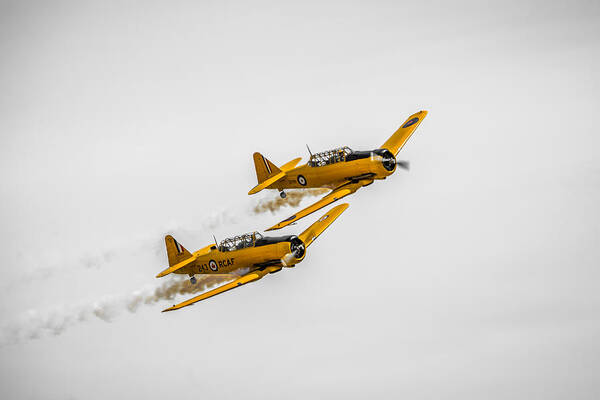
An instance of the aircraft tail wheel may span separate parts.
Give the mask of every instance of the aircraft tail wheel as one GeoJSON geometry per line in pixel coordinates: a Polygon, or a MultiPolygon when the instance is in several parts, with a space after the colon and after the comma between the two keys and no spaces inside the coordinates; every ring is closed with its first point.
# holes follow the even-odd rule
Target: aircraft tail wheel
{"type": "Polygon", "coordinates": [[[280,197],[283,199],[285,199],[287,196],[285,192],[283,191],[280,192],[280,197]]]}
{"type": "Polygon", "coordinates": [[[196,284],[197,282],[197,280],[195,276],[194,276],[190,278],[190,281],[192,285],[196,284]]]}

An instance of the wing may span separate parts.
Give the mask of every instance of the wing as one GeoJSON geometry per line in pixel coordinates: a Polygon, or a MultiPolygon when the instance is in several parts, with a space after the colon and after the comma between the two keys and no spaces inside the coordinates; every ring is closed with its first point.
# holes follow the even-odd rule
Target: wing
{"type": "Polygon", "coordinates": [[[408,118],[403,124],[381,147],[390,150],[395,156],[399,152],[425,117],[427,115],[427,111],[419,111],[408,118]]]}
{"type": "Polygon", "coordinates": [[[267,229],[265,231],[277,230],[289,225],[308,215],[346,196],[355,192],[360,188],[373,182],[373,180],[363,180],[356,183],[347,183],[335,189],[327,195],[315,203],[286,219],[267,229]]]}
{"type": "Polygon", "coordinates": [[[250,283],[263,278],[266,274],[280,270],[282,266],[272,266],[259,271],[254,271],[242,276],[239,278],[233,281],[209,291],[168,308],[162,311],[164,312],[176,310],[225,292],[248,283],[250,283]]]}
{"type": "Polygon", "coordinates": [[[329,212],[325,214],[298,236],[304,243],[307,248],[329,225],[330,225],[349,207],[349,203],[344,203],[332,208],[329,212]]]}

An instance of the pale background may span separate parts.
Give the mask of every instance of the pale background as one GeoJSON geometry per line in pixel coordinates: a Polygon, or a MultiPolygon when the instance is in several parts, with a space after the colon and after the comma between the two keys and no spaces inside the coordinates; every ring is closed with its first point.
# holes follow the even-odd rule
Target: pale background
{"type": "MultiPolygon", "coordinates": [[[[5,399],[222,399],[390,398],[427,399],[597,399],[600,395],[600,269],[600,185],[598,111],[600,104],[600,6],[597,1],[213,2],[3,1],[0,5],[0,268],[0,398],[5,399]],[[361,150],[377,148],[412,113],[424,108],[430,113],[398,158],[412,161],[410,173],[400,172],[349,197],[350,209],[313,245],[303,264],[179,312],[160,314],[173,300],[161,300],[129,312],[124,303],[162,283],[153,276],[167,265],[162,236],[170,232],[191,250],[236,233],[265,228],[290,214],[291,208],[255,216],[251,210],[258,200],[245,195],[256,182],[250,154],[259,150],[278,165],[305,153],[306,142],[316,151],[344,145],[361,150]]],[[[296,234],[315,219],[318,213],[283,231],[296,234]]]]}

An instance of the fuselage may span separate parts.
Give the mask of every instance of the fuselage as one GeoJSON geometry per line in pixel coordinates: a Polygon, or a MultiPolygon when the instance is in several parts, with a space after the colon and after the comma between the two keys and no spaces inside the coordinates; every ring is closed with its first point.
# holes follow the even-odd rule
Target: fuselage
{"type": "Polygon", "coordinates": [[[317,165],[310,161],[307,163],[286,172],[286,176],[269,187],[271,189],[276,189],[280,190],[290,188],[334,188],[349,181],[361,179],[383,179],[395,172],[396,166],[395,158],[393,154],[384,148],[371,151],[356,151],[342,157],[338,160],[324,165],[317,165]]]}
{"type": "Polygon", "coordinates": [[[241,269],[248,270],[254,270],[274,265],[292,266],[302,261],[305,255],[304,243],[296,236],[283,236],[281,237],[265,237],[255,240],[251,243],[247,243],[246,247],[238,248],[229,248],[222,246],[210,245],[193,253],[197,260],[175,272],[179,274],[229,274],[241,269]],[[283,265],[281,260],[285,260],[283,265]]]}

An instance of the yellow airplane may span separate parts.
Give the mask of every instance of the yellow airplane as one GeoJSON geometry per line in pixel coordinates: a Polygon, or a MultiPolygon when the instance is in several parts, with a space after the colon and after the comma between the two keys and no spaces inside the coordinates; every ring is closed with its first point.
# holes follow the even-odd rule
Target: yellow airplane
{"type": "Polygon", "coordinates": [[[166,309],[162,312],[180,309],[229,290],[260,279],[270,273],[278,272],[284,267],[293,267],[304,259],[307,249],[323,231],[339,217],[349,205],[345,203],[333,208],[325,214],[298,236],[264,237],[257,232],[237,236],[223,240],[219,245],[211,244],[193,253],[189,252],[170,235],[165,237],[168,259],[170,267],[159,273],[157,279],[172,273],[189,275],[192,284],[196,283],[195,274],[231,274],[239,277],[233,281],[166,309]]]}
{"type": "Polygon", "coordinates": [[[249,191],[249,195],[257,193],[264,189],[278,189],[282,198],[287,197],[283,189],[294,188],[328,188],[333,190],[315,203],[273,226],[266,231],[282,228],[346,196],[355,192],[360,188],[371,184],[375,180],[381,180],[394,173],[397,165],[408,170],[408,162],[396,160],[396,156],[425,117],[428,111],[419,111],[409,117],[401,126],[380,148],[370,151],[354,151],[347,147],[340,148],[311,155],[307,164],[296,167],[301,157],[295,159],[279,167],[274,164],[257,152],[253,155],[258,182],[258,185],[249,191]]]}

